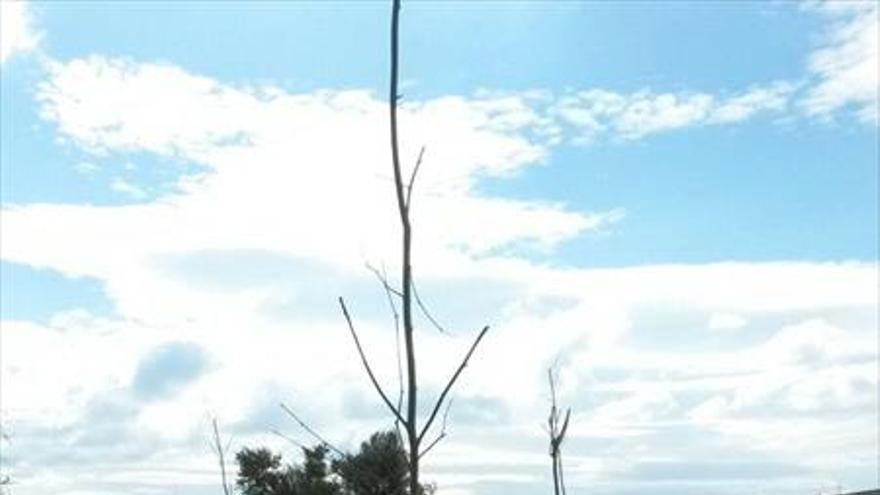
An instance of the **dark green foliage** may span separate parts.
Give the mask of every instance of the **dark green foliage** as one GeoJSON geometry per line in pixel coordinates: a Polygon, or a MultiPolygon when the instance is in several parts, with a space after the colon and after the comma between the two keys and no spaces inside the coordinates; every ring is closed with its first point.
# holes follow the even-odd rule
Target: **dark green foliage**
{"type": "MultiPolygon", "coordinates": [[[[264,448],[243,448],[236,456],[239,467],[237,485],[243,495],[408,495],[408,472],[407,455],[395,431],[375,432],[367,441],[362,443],[358,453],[341,455],[330,461],[328,448],[322,445],[303,449],[304,456],[303,465],[282,464],[281,456],[264,448]]],[[[421,485],[420,495],[433,494],[433,487],[421,485]]]]}
{"type": "Polygon", "coordinates": [[[347,454],[333,462],[333,470],[341,477],[345,495],[406,495],[408,491],[408,472],[407,455],[401,444],[398,435],[392,431],[374,433],[369,440],[361,444],[359,453],[355,455],[347,454]]]}
{"type": "Polygon", "coordinates": [[[301,469],[294,468],[296,493],[300,495],[334,495],[339,493],[339,489],[338,484],[330,480],[330,473],[327,460],[328,448],[322,444],[311,449],[304,448],[305,459],[303,467],[301,469]]]}
{"type": "Polygon", "coordinates": [[[244,448],[236,456],[239,467],[239,474],[236,483],[243,495],[336,495],[340,493],[338,485],[330,480],[327,456],[327,448],[323,446],[303,449],[305,458],[303,466],[282,465],[281,456],[263,448],[254,449],[244,448]]]}
{"type": "Polygon", "coordinates": [[[256,449],[244,448],[235,455],[239,466],[239,474],[236,483],[244,495],[274,495],[282,493],[280,489],[281,481],[285,477],[287,469],[281,469],[281,456],[273,453],[263,447],[256,449]]]}

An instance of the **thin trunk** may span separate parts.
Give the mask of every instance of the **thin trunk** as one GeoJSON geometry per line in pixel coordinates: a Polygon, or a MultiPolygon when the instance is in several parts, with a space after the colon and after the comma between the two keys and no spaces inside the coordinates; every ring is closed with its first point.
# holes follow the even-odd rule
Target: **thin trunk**
{"type": "Polygon", "coordinates": [[[230,495],[229,485],[227,482],[227,476],[225,462],[225,455],[226,451],[221,440],[219,430],[217,419],[213,418],[212,422],[215,446],[214,445],[221,471],[221,479],[223,490],[225,495],[230,495]]]}
{"type": "Polygon", "coordinates": [[[561,495],[567,495],[565,482],[564,477],[563,460],[562,460],[561,451],[558,456],[558,467],[559,483],[561,490],[561,495]]]}
{"type": "Polygon", "coordinates": [[[399,156],[397,121],[398,83],[398,63],[399,55],[398,44],[400,0],[393,0],[391,27],[391,59],[389,101],[391,150],[396,194],[402,229],[402,288],[402,311],[408,383],[407,399],[406,427],[409,445],[410,495],[417,495],[419,484],[419,448],[417,422],[417,378],[411,307],[412,272],[411,267],[411,243],[412,235],[408,209],[404,196],[404,187],[399,156]]]}

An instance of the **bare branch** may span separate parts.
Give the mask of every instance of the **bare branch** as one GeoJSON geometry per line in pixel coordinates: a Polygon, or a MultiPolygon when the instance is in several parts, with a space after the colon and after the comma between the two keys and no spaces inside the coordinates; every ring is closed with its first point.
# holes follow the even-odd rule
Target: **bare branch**
{"type": "Polygon", "coordinates": [[[280,407],[289,415],[304,429],[312,436],[316,439],[323,445],[324,445],[339,455],[344,456],[344,452],[325,439],[297,416],[295,412],[283,403],[280,403],[280,407]]]}
{"type": "Polygon", "coordinates": [[[436,446],[437,444],[447,436],[446,430],[447,420],[448,414],[452,404],[453,400],[451,398],[447,403],[444,413],[442,421],[442,425],[440,434],[423,450],[419,454],[420,459],[436,446]]]}
{"type": "Polygon", "coordinates": [[[387,406],[398,420],[405,425],[407,424],[397,409],[391,402],[379,384],[373,372],[365,355],[346,306],[342,297],[339,297],[339,302],[361,359],[371,381],[377,391],[387,406]]]}
{"type": "Polygon", "coordinates": [[[430,451],[442,440],[446,437],[446,433],[442,433],[437,437],[423,450],[417,455],[420,459],[424,456],[430,451]]]}
{"type": "MultiPolygon", "coordinates": [[[[390,286],[388,282],[388,278],[383,265],[381,272],[377,269],[367,262],[366,267],[373,272],[385,290],[387,300],[394,319],[395,333],[395,346],[397,363],[398,383],[398,398],[396,407],[399,412],[402,408],[403,393],[403,377],[400,338],[400,316],[393,298],[392,294],[402,297],[401,293],[390,286]]],[[[394,424],[397,426],[397,419],[394,424]]]]}
{"type": "Polygon", "coordinates": [[[427,319],[433,324],[436,329],[442,333],[449,334],[436,320],[430,313],[425,306],[422,301],[416,289],[416,286],[414,280],[412,282],[412,291],[418,306],[427,319]]]}
{"type": "Polygon", "coordinates": [[[431,413],[423,428],[417,438],[417,445],[421,442],[431,426],[448,393],[466,366],[471,356],[489,329],[489,326],[485,326],[481,331],[477,337],[454,374],[449,381],[437,400],[431,413]]]}
{"type": "Polygon", "coordinates": [[[550,389],[551,389],[552,411],[556,411],[556,397],[555,382],[555,378],[553,372],[553,367],[548,368],[548,378],[550,389]]]}
{"type": "Polygon", "coordinates": [[[426,147],[423,145],[420,150],[417,160],[411,174],[407,187],[407,191],[405,204],[408,212],[411,204],[411,196],[416,177],[422,162],[423,157],[426,147]]]}
{"type": "MultiPolygon", "coordinates": [[[[388,304],[393,316],[395,332],[395,351],[397,368],[398,388],[398,392],[396,408],[399,412],[402,408],[404,391],[400,336],[400,316],[392,294],[402,298],[402,294],[390,286],[387,274],[383,264],[381,272],[370,264],[366,263],[367,268],[372,271],[384,288],[388,304]]],[[[397,435],[402,445],[404,444],[401,432],[399,419],[395,418],[394,424],[397,435]]]]}
{"type": "Polygon", "coordinates": [[[557,436],[560,445],[564,440],[565,435],[569,424],[571,409],[567,409],[565,418],[561,429],[557,436]]]}
{"type": "Polygon", "coordinates": [[[442,420],[441,432],[445,433],[449,411],[455,399],[451,398],[450,398],[445,409],[444,414],[442,420]]]}
{"type": "Polygon", "coordinates": [[[375,275],[386,292],[394,295],[398,297],[402,297],[401,292],[391,286],[388,282],[387,275],[384,270],[380,271],[368,262],[366,262],[365,265],[368,270],[369,270],[375,275]]]}

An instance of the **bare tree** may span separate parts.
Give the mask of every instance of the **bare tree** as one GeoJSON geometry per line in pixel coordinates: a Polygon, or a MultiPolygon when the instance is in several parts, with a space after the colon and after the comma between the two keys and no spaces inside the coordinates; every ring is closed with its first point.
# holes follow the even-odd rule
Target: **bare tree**
{"type": "Polygon", "coordinates": [[[566,409],[564,418],[560,426],[561,413],[557,405],[556,386],[556,378],[552,367],[548,369],[548,377],[551,394],[551,408],[548,420],[548,431],[550,438],[550,445],[549,452],[551,457],[554,487],[554,495],[566,494],[564,479],[561,447],[564,440],[569,423],[571,408],[566,409]]]}
{"type": "Polygon", "coordinates": [[[228,454],[231,443],[231,440],[225,443],[221,439],[217,418],[213,416],[212,421],[212,442],[211,447],[217,457],[221,473],[221,481],[224,493],[224,495],[231,495],[232,491],[231,486],[227,480],[226,463],[226,455],[228,454]]]}
{"type": "MultiPolygon", "coordinates": [[[[365,355],[350,315],[343,298],[339,297],[339,303],[365,370],[376,391],[393,416],[397,425],[402,425],[406,434],[409,462],[409,490],[411,495],[419,495],[419,463],[421,456],[436,445],[445,435],[445,413],[443,429],[425,449],[421,450],[422,445],[445,402],[450,391],[462,372],[476,348],[487,332],[489,327],[483,327],[468,351],[436,400],[426,420],[420,427],[417,415],[418,398],[417,361],[415,351],[413,327],[413,298],[431,322],[440,328],[425,309],[419,298],[415,295],[412,268],[412,233],[410,213],[413,187],[424,155],[424,147],[420,152],[408,180],[405,184],[400,162],[397,113],[399,100],[398,87],[399,34],[400,0],[392,0],[390,40],[390,81],[389,96],[390,140],[396,202],[402,231],[401,285],[399,290],[391,287],[386,277],[382,281],[388,295],[399,298],[401,307],[406,371],[406,411],[402,410],[402,396],[396,404],[391,401],[378,382],[365,355]]],[[[396,322],[398,313],[394,309],[396,322]]]]}

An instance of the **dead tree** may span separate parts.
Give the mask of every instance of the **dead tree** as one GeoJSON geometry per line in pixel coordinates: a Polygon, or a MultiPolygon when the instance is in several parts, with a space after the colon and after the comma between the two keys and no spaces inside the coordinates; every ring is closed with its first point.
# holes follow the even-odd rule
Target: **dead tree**
{"type": "Polygon", "coordinates": [[[548,431],[550,438],[549,452],[552,462],[552,470],[555,495],[566,494],[564,479],[561,447],[564,440],[569,423],[571,409],[567,408],[564,418],[560,426],[561,415],[557,403],[555,378],[552,367],[548,371],[548,377],[551,394],[551,408],[548,420],[548,431]]]}
{"type": "MultiPolygon", "coordinates": [[[[400,300],[404,343],[404,353],[406,369],[406,410],[402,410],[402,400],[398,400],[396,406],[388,397],[378,382],[367,359],[343,298],[339,297],[339,303],[365,370],[376,391],[393,416],[396,424],[403,426],[407,439],[409,470],[409,491],[411,495],[419,495],[419,458],[446,436],[443,430],[422,451],[422,446],[450,391],[462,372],[476,348],[490,327],[483,327],[459,365],[434,403],[430,413],[424,423],[420,425],[417,416],[418,395],[417,364],[414,341],[413,310],[414,289],[412,267],[412,233],[410,213],[413,187],[424,155],[424,147],[420,152],[407,182],[404,181],[400,162],[397,113],[400,96],[398,92],[399,30],[400,0],[392,0],[390,39],[390,84],[388,100],[389,109],[391,158],[397,207],[402,233],[401,281],[399,290],[392,288],[387,279],[382,280],[387,294],[392,295],[400,300]]],[[[417,299],[417,303],[424,310],[421,301],[417,299]]]]}

